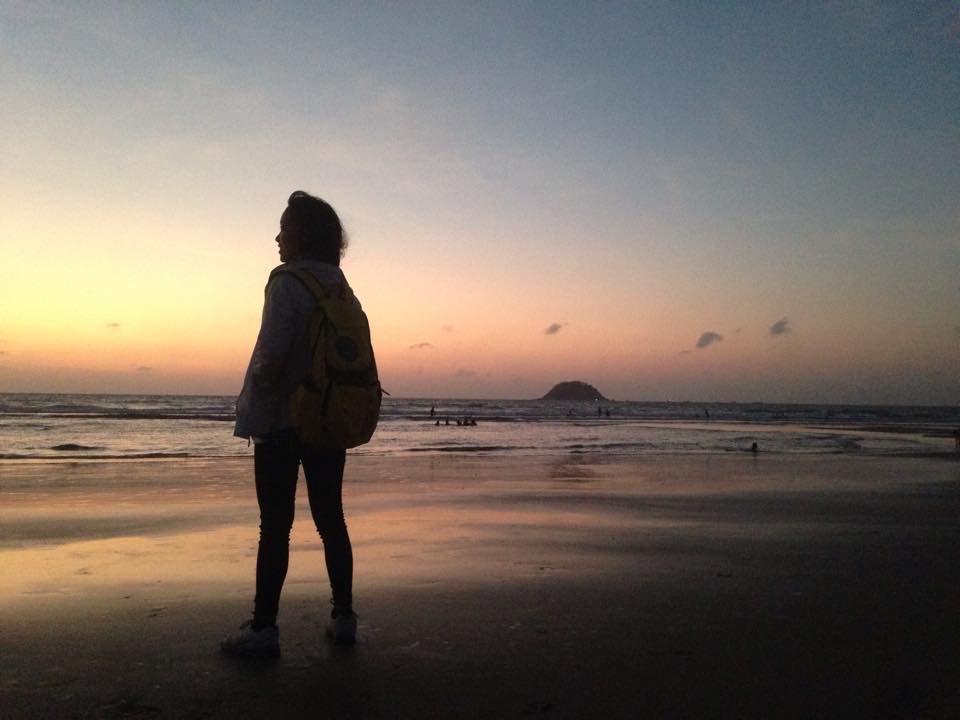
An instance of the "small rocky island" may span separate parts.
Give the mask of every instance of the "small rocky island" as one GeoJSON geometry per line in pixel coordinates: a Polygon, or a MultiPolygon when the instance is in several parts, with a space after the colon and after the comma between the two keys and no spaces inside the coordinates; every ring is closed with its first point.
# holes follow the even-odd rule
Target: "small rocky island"
{"type": "Polygon", "coordinates": [[[556,385],[542,398],[543,400],[585,402],[601,401],[605,402],[609,401],[599,391],[590,384],[580,381],[565,381],[556,385]]]}

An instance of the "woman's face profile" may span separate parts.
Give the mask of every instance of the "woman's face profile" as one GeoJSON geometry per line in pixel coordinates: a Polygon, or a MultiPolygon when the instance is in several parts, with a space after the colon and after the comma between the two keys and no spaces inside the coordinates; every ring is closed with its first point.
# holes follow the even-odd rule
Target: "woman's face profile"
{"type": "Polygon", "coordinates": [[[280,261],[285,262],[295,259],[299,256],[301,250],[300,235],[299,229],[292,221],[289,216],[289,211],[287,210],[281,215],[280,222],[280,231],[276,237],[276,241],[279,247],[280,261]]]}

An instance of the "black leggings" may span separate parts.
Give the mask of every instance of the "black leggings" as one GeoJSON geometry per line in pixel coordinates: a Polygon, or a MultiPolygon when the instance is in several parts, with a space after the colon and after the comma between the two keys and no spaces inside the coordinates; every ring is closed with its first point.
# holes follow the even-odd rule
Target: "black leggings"
{"type": "Polygon", "coordinates": [[[312,516],[323,543],[326,564],[335,608],[351,608],[353,563],[351,544],[344,519],[341,494],[345,459],[345,450],[316,452],[302,450],[294,440],[256,444],[254,456],[256,489],[260,513],[260,537],[257,557],[254,620],[256,624],[270,624],[275,622],[278,613],[279,599],[288,568],[290,530],[293,523],[299,464],[303,464],[312,516]]]}

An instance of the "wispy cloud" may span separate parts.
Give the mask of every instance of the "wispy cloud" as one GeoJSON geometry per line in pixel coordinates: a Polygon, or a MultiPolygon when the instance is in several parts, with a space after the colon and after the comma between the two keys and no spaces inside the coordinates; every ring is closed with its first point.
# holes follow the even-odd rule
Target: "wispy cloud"
{"type": "Polygon", "coordinates": [[[560,323],[554,322],[548,326],[544,332],[544,334],[549,335],[554,335],[558,333],[567,323],[560,323]]]}
{"type": "Polygon", "coordinates": [[[775,336],[787,334],[791,331],[788,318],[785,317],[771,325],[769,330],[770,334],[775,336]]]}
{"type": "Polygon", "coordinates": [[[109,329],[116,329],[120,328],[120,323],[116,322],[108,322],[110,323],[106,323],[105,327],[109,329]]]}
{"type": "Polygon", "coordinates": [[[141,373],[147,373],[152,372],[153,368],[150,366],[139,366],[136,368],[136,372],[141,373]]]}
{"type": "Polygon", "coordinates": [[[715,343],[723,340],[723,336],[713,331],[706,331],[701,335],[696,344],[696,348],[701,349],[706,348],[715,343]]]}
{"type": "Polygon", "coordinates": [[[0,356],[4,356],[9,355],[9,352],[5,350],[0,350],[0,356]]]}
{"type": "Polygon", "coordinates": [[[436,348],[432,343],[426,342],[423,342],[415,344],[409,346],[409,349],[414,350],[432,350],[436,348]]]}

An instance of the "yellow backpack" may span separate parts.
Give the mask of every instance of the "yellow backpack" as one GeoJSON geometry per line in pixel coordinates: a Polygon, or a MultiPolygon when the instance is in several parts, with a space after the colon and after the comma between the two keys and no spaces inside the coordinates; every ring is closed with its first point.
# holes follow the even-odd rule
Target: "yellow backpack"
{"type": "Polygon", "coordinates": [[[324,287],[308,271],[282,266],[271,273],[270,279],[280,273],[290,273],[303,283],[315,298],[317,304],[310,320],[308,335],[311,358],[306,379],[297,387],[290,399],[290,410],[295,432],[301,444],[312,449],[322,450],[351,448],[369,442],[377,425],[383,392],[379,382],[367,317],[355,300],[353,292],[345,280],[339,292],[324,287]]]}

